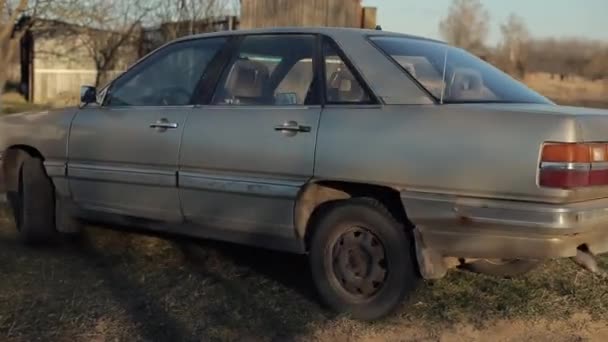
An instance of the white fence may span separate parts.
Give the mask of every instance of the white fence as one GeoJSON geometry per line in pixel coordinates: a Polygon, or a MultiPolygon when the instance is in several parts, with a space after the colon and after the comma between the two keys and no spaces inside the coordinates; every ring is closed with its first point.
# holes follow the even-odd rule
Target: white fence
{"type": "MultiPolygon", "coordinates": [[[[94,85],[97,73],[97,70],[79,69],[34,69],[33,99],[33,103],[44,104],[52,103],[64,105],[75,104],[79,98],[80,87],[83,85],[94,85]]],[[[112,70],[107,73],[107,78],[112,79],[121,74],[122,70],[112,70]]]]}

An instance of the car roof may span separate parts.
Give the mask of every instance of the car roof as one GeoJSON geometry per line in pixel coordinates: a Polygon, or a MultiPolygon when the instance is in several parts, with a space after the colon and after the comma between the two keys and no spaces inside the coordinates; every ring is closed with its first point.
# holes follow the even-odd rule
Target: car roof
{"type": "Polygon", "coordinates": [[[422,40],[445,44],[444,42],[428,38],[412,35],[381,30],[377,30],[354,28],[332,27],[275,27],[271,28],[265,28],[229,31],[222,31],[200,34],[184,37],[177,40],[186,40],[196,38],[204,38],[209,37],[241,35],[262,34],[269,34],[278,33],[282,34],[287,33],[296,33],[321,34],[330,36],[337,39],[343,37],[355,35],[368,36],[388,36],[422,40]]]}

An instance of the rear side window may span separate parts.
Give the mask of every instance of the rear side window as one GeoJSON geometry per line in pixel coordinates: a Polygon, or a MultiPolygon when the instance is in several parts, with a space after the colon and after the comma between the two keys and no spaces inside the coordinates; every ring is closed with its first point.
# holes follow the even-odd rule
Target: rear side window
{"type": "Polygon", "coordinates": [[[371,37],[371,41],[397,63],[423,87],[437,99],[445,103],[476,103],[493,102],[516,103],[550,103],[550,101],[486,62],[463,50],[441,43],[404,37],[371,37]]]}
{"type": "Polygon", "coordinates": [[[343,104],[370,103],[371,99],[368,93],[359,80],[357,79],[352,71],[338,52],[334,44],[325,38],[323,52],[325,68],[326,88],[326,102],[330,104],[343,104]]]}
{"type": "Polygon", "coordinates": [[[312,35],[280,34],[282,35],[253,35],[244,37],[239,47],[236,55],[227,67],[227,71],[220,82],[213,101],[214,104],[231,105],[297,105],[314,104],[315,100],[313,59],[316,37],[312,35]]]}

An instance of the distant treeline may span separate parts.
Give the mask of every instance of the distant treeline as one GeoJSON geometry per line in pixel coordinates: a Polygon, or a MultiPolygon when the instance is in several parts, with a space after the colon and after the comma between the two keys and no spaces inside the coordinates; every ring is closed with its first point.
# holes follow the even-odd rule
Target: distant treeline
{"type": "Polygon", "coordinates": [[[521,76],[531,72],[545,72],[563,78],[570,76],[580,76],[592,80],[608,79],[608,44],[600,42],[582,39],[561,39],[550,38],[546,39],[532,39],[524,43],[522,52],[514,62],[510,58],[508,51],[499,48],[487,51],[484,57],[500,68],[517,76],[521,76]]]}
{"type": "Polygon", "coordinates": [[[492,47],[487,44],[487,39],[491,24],[489,13],[480,0],[452,0],[446,16],[439,22],[439,31],[442,37],[449,43],[466,49],[488,60],[502,69],[521,78],[528,72],[546,72],[563,78],[574,75],[583,77],[593,80],[608,79],[608,41],[594,41],[582,38],[541,38],[535,37],[530,33],[524,20],[513,12],[507,20],[499,25],[502,37],[497,47],[492,47]]]}
{"type": "Polygon", "coordinates": [[[602,79],[608,79],[608,44],[595,41],[576,39],[544,39],[540,40],[531,40],[528,44],[528,52],[525,61],[527,65],[527,69],[532,72],[540,71],[564,76],[571,75],[579,75],[593,80],[602,79]]]}

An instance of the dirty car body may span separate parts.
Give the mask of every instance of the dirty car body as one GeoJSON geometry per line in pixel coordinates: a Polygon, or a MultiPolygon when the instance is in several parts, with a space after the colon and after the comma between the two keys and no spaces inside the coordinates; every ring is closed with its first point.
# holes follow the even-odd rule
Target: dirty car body
{"type": "Polygon", "coordinates": [[[361,197],[371,198],[385,206],[414,235],[421,271],[425,277],[436,277],[444,258],[537,259],[575,256],[581,249],[593,254],[608,252],[608,175],[603,175],[608,166],[608,111],[558,106],[466,52],[427,39],[379,31],[319,28],[278,29],[216,33],[185,38],[171,43],[145,57],[99,93],[97,104],[32,114],[5,116],[0,120],[0,145],[7,193],[19,193],[19,153],[42,159],[46,174],[52,180],[59,209],[78,220],[127,225],[234,242],[299,253],[309,253],[315,215],[324,204],[361,197]]]}

